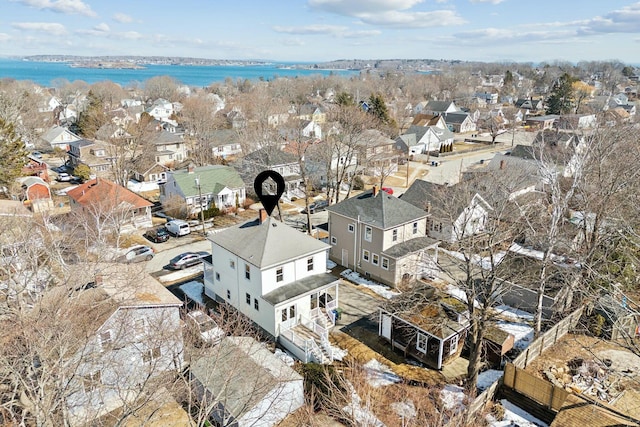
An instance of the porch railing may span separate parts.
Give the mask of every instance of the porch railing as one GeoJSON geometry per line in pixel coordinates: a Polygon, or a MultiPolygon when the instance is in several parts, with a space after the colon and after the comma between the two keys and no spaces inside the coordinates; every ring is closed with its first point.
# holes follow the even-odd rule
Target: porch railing
{"type": "Polygon", "coordinates": [[[328,330],[321,325],[319,324],[315,321],[302,316],[301,315],[301,319],[300,323],[321,337],[328,337],[328,330]]]}
{"type": "Polygon", "coordinates": [[[323,348],[326,352],[329,357],[330,361],[334,361],[333,354],[333,348],[330,343],[328,339],[323,336],[321,336],[321,344],[323,348]]]}
{"type": "Polygon", "coordinates": [[[330,355],[330,360],[333,360],[333,355],[331,347],[328,345],[329,351],[325,346],[323,337],[321,338],[322,350],[315,340],[311,338],[305,339],[295,333],[293,329],[290,329],[282,332],[281,336],[296,346],[304,351],[305,357],[305,363],[310,361],[311,357],[317,359],[320,363],[324,363],[323,353],[323,349],[330,355]]]}

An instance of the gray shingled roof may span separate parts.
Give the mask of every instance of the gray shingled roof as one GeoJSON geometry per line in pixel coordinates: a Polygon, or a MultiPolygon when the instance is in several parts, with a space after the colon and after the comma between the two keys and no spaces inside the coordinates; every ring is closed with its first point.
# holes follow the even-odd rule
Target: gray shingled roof
{"type": "Polygon", "coordinates": [[[416,179],[401,197],[402,200],[420,209],[426,209],[426,203],[434,198],[434,195],[443,192],[445,187],[446,186],[422,180],[416,179]]]}
{"type": "Polygon", "coordinates": [[[464,122],[469,116],[469,114],[465,112],[460,112],[458,113],[447,113],[445,116],[445,122],[450,123],[455,123],[460,124],[464,122]]]}
{"type": "Polygon", "coordinates": [[[443,112],[444,112],[448,109],[452,102],[453,101],[442,101],[430,100],[424,109],[428,111],[443,112]]]}
{"type": "Polygon", "coordinates": [[[372,197],[372,191],[367,191],[357,196],[350,198],[328,208],[329,213],[334,213],[354,219],[359,219],[364,223],[369,224],[377,228],[386,229],[410,222],[416,221],[427,216],[425,211],[414,206],[381,190],[376,197],[372,197]]]}
{"type": "Polygon", "coordinates": [[[389,248],[382,252],[382,254],[395,259],[401,258],[407,255],[424,249],[438,242],[438,240],[432,238],[427,236],[412,239],[395,245],[389,248]]]}
{"type": "Polygon", "coordinates": [[[211,241],[238,256],[249,263],[260,268],[264,268],[281,264],[299,258],[311,255],[329,249],[328,245],[270,217],[268,217],[261,225],[257,219],[225,230],[208,237],[211,241]]]}
{"type": "Polygon", "coordinates": [[[266,147],[248,154],[244,158],[245,161],[257,164],[267,168],[271,168],[275,166],[289,164],[298,162],[297,156],[283,151],[275,147],[266,147]]]}
{"type": "Polygon", "coordinates": [[[282,286],[263,296],[262,298],[274,306],[291,299],[296,298],[309,292],[321,290],[323,288],[327,288],[339,280],[337,277],[329,273],[323,273],[310,276],[284,286],[282,286]]]}
{"type": "Polygon", "coordinates": [[[416,135],[415,136],[416,141],[418,141],[423,138],[423,136],[427,133],[428,129],[429,128],[425,126],[411,125],[404,133],[405,135],[410,134],[416,135]]]}
{"type": "MultiPolygon", "coordinates": [[[[226,337],[216,346],[209,349],[201,356],[192,361],[190,369],[192,376],[198,380],[204,387],[216,396],[217,400],[232,417],[238,419],[254,408],[265,398],[285,382],[301,381],[302,377],[260,343],[250,337],[226,337]]],[[[214,417],[221,418],[220,407],[216,405],[214,417]]],[[[217,402],[212,401],[207,403],[212,404],[217,402]]]]}

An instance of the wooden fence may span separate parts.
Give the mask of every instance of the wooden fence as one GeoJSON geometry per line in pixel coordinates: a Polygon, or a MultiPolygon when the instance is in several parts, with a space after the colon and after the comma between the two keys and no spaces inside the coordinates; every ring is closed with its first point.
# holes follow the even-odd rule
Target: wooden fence
{"type": "Polygon", "coordinates": [[[583,306],[581,306],[568,316],[559,322],[530,344],[527,349],[517,356],[512,362],[515,366],[523,369],[527,367],[528,363],[532,361],[539,355],[554,344],[577,325],[583,313],[583,306]]]}
{"type": "MultiPolygon", "coordinates": [[[[545,350],[554,344],[576,326],[582,316],[583,310],[583,306],[581,306],[549,330],[544,333],[530,344],[527,349],[515,358],[512,363],[515,367],[523,369],[532,361],[545,350]]],[[[486,404],[494,399],[496,392],[505,379],[505,375],[503,372],[503,376],[496,381],[489,387],[475,398],[467,407],[467,420],[471,421],[476,414],[483,410],[486,404]]]]}
{"type": "Polygon", "coordinates": [[[523,369],[519,368],[509,362],[505,367],[503,379],[503,384],[508,387],[527,397],[556,412],[560,410],[569,392],[560,387],[555,386],[548,381],[537,377],[523,369]]]}

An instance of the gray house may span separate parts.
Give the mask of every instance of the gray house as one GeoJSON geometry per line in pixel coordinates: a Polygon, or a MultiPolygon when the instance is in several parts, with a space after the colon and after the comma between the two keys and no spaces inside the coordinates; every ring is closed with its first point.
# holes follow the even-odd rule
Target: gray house
{"type": "Polygon", "coordinates": [[[251,337],[227,337],[218,345],[212,348],[206,353],[192,362],[190,371],[192,387],[198,397],[201,408],[205,411],[213,425],[220,425],[237,427],[250,426],[268,427],[277,425],[288,415],[304,405],[304,391],[303,378],[260,343],[251,337]]]}
{"type": "Polygon", "coordinates": [[[329,207],[330,259],[367,277],[394,287],[403,282],[409,283],[421,277],[434,276],[437,262],[437,241],[426,235],[427,212],[384,192],[373,189],[329,207]]]}

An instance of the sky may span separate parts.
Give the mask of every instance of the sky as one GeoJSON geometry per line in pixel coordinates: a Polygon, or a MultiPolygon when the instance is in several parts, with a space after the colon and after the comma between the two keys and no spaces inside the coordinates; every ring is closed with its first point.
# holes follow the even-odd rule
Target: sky
{"type": "Polygon", "coordinates": [[[117,55],[195,57],[214,59],[261,59],[296,62],[321,62],[340,59],[438,59],[493,62],[592,61],[618,60],[630,64],[640,64],[640,1],[608,0],[246,0],[227,1],[217,0],[0,0],[0,56],[24,56],[45,54],[94,56],[117,55]]]}

